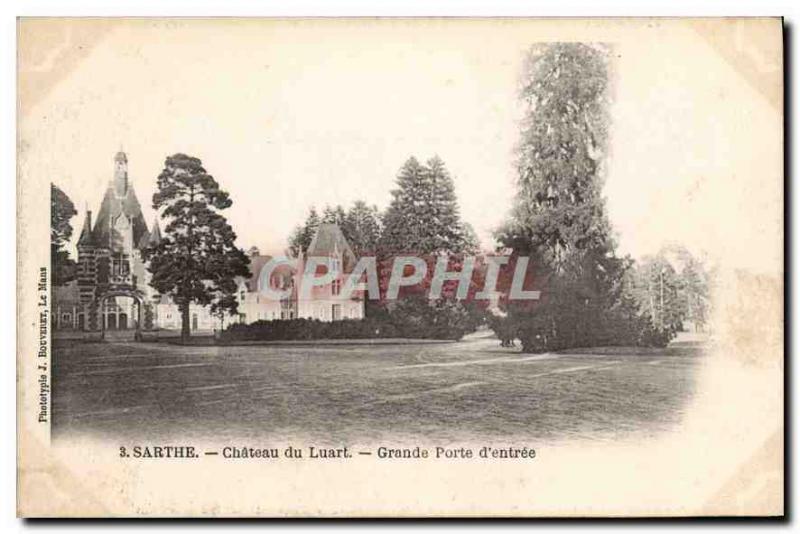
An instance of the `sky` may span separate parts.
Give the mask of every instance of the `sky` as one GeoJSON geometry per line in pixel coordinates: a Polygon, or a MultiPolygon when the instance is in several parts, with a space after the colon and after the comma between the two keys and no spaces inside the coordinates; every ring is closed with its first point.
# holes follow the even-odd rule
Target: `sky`
{"type": "Polygon", "coordinates": [[[739,55],[726,52],[742,49],[741,31],[731,27],[730,44],[676,20],[645,23],[630,21],[393,20],[197,21],[160,20],[104,21],[36,21],[22,24],[20,74],[20,181],[57,183],[72,198],[80,214],[73,220],[76,240],[86,207],[96,212],[113,170],[113,156],[121,147],[128,155],[130,176],[149,226],[155,217],[150,200],[166,156],[180,151],[198,157],[235,202],[227,214],[243,249],[255,245],[266,253],[281,253],[294,226],[302,222],[310,206],[348,205],[359,198],[383,208],[388,205],[398,170],[407,158],[441,156],[453,176],[463,219],[473,225],[485,248],[493,248],[492,231],[506,218],[514,191],[514,151],[521,119],[517,91],[523,53],[534,42],[562,40],[611,43],[614,51],[612,134],[604,191],[620,252],[638,257],[656,252],[664,244],[676,242],[717,261],[758,271],[773,271],[782,260],[781,110],[747,67],[756,64],[766,77],[775,75],[762,40],[747,41],[739,55]]]}

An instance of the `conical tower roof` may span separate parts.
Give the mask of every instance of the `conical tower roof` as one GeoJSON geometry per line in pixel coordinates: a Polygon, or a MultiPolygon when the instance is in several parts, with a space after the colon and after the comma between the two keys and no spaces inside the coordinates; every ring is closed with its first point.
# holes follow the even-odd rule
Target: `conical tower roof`
{"type": "Polygon", "coordinates": [[[79,246],[87,246],[92,245],[92,234],[91,211],[87,210],[78,243],[79,246]]]}
{"type": "Polygon", "coordinates": [[[306,257],[322,257],[337,256],[341,253],[344,271],[349,272],[355,265],[357,260],[350,246],[340,228],[337,224],[331,223],[324,223],[319,225],[315,234],[306,252],[306,257]]]}

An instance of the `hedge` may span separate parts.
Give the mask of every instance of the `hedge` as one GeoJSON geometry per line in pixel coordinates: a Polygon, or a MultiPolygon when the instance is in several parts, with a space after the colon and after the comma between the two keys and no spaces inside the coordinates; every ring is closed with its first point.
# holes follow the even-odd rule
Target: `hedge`
{"type": "Polygon", "coordinates": [[[466,307],[458,303],[430,303],[426,301],[403,301],[391,310],[381,309],[371,310],[372,316],[362,319],[347,319],[331,322],[325,322],[314,319],[261,320],[248,324],[232,324],[221,335],[221,341],[252,341],[343,339],[374,339],[397,338],[457,340],[476,329],[483,319],[481,312],[466,307]]]}

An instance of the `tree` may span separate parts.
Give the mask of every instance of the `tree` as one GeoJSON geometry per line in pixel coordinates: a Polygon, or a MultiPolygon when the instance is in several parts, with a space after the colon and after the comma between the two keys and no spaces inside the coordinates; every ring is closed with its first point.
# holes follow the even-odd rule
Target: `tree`
{"type": "Polygon", "coordinates": [[[73,230],[70,221],[77,214],[73,202],[58,186],[51,184],[51,282],[53,286],[62,286],[75,278],[76,263],[69,256],[69,252],[63,248],[69,243],[73,230]]]}
{"type": "Polygon", "coordinates": [[[397,187],[392,193],[392,199],[383,219],[384,226],[380,247],[389,253],[411,253],[418,254],[475,252],[474,233],[469,231],[461,221],[452,178],[446,169],[443,161],[437,157],[431,158],[425,166],[421,164],[412,156],[405,163],[400,170],[397,180],[397,187]]]}
{"type": "Polygon", "coordinates": [[[321,222],[320,218],[315,209],[312,205],[306,220],[303,225],[296,227],[291,236],[289,242],[289,248],[290,252],[294,257],[298,257],[302,253],[306,252],[321,222]]]}
{"type": "MultiPolygon", "coordinates": [[[[235,283],[235,278],[249,276],[249,259],[243,251],[235,247],[236,235],[221,212],[232,204],[229,196],[206,170],[199,159],[182,154],[176,154],[166,159],[164,168],[158,177],[157,191],[153,196],[153,206],[167,222],[162,239],[158,244],[143,251],[144,259],[149,262],[148,269],[152,274],[151,284],[162,294],[170,296],[178,305],[181,311],[181,340],[186,341],[190,334],[189,313],[191,304],[209,305],[216,302],[220,294],[226,294],[235,283]]],[[[231,306],[225,308],[234,313],[236,308],[231,306]]]]}
{"type": "Polygon", "coordinates": [[[220,331],[224,330],[226,316],[235,314],[238,310],[238,301],[234,293],[219,292],[210,306],[210,311],[220,322],[220,331]]]}
{"type": "Polygon", "coordinates": [[[321,222],[327,224],[336,224],[341,228],[345,225],[346,219],[346,213],[344,209],[341,205],[337,205],[334,207],[326,206],[323,213],[321,222]]]}
{"type": "Polygon", "coordinates": [[[144,328],[147,330],[152,330],[154,327],[154,314],[153,305],[150,301],[144,304],[144,328]]]}
{"type": "Polygon", "coordinates": [[[480,251],[480,242],[478,236],[473,227],[470,223],[464,222],[462,226],[462,234],[464,246],[464,251],[470,253],[475,254],[480,251]]]}
{"type": "MultiPolygon", "coordinates": [[[[209,270],[216,275],[208,286],[212,296],[210,307],[210,313],[220,320],[220,330],[224,329],[225,316],[234,315],[238,312],[238,301],[236,296],[238,288],[236,277],[243,275],[238,270],[240,266],[239,258],[240,250],[231,248],[208,259],[209,270]]],[[[248,260],[254,251],[257,255],[259,250],[252,251],[256,247],[252,247],[247,255],[248,260]]]]}
{"type": "Polygon", "coordinates": [[[601,195],[602,183],[602,164],[606,154],[608,119],[608,90],[607,55],[605,50],[578,43],[556,43],[534,46],[528,54],[522,96],[527,105],[518,152],[518,191],[513,212],[514,218],[511,231],[522,228],[530,239],[530,245],[543,255],[554,270],[560,271],[565,267],[571,253],[598,248],[611,248],[610,229],[601,195]]]}
{"type": "Polygon", "coordinates": [[[636,276],[634,296],[641,310],[652,318],[654,326],[660,330],[671,329],[676,332],[683,329],[685,321],[691,321],[696,331],[704,328],[708,312],[708,296],[710,275],[701,261],[692,256],[683,246],[670,245],[662,248],[655,256],[645,257],[642,262],[636,269],[636,276]]]}
{"type": "Polygon", "coordinates": [[[499,241],[517,255],[534,257],[535,276],[545,281],[542,300],[534,305],[509,306],[509,315],[516,324],[525,350],[536,350],[596,343],[610,343],[608,332],[620,330],[609,323],[610,310],[630,310],[631,306],[619,307],[626,273],[632,263],[630,258],[617,258],[602,196],[603,172],[607,149],[609,96],[608,87],[608,53],[603,47],[574,43],[549,43],[532,47],[526,58],[521,94],[526,107],[518,150],[518,184],[511,219],[498,234],[499,241]]]}
{"type": "Polygon", "coordinates": [[[381,236],[381,216],[377,206],[368,206],[363,200],[357,200],[347,212],[342,230],[355,255],[359,257],[366,254],[374,254],[377,252],[379,243],[381,236]]]}
{"type": "Polygon", "coordinates": [[[380,290],[384,296],[393,268],[393,256],[410,254],[424,259],[427,265],[427,277],[419,286],[402,288],[399,301],[380,303],[394,321],[398,321],[407,332],[415,324],[439,328],[435,325],[448,325],[446,330],[456,337],[474,329],[483,318],[484,307],[469,299],[462,301],[456,298],[454,289],[458,283],[447,283],[441,297],[432,301],[428,297],[428,287],[439,255],[447,255],[451,271],[460,271],[465,254],[472,254],[477,251],[477,242],[473,229],[461,221],[452,178],[440,158],[434,156],[423,165],[412,156],[403,165],[397,177],[397,187],[392,193],[392,200],[383,218],[383,230],[379,244],[380,254],[378,269],[380,290]]]}
{"type": "Polygon", "coordinates": [[[654,327],[658,330],[676,332],[682,330],[682,323],[686,316],[685,304],[680,294],[683,285],[680,275],[662,252],[655,256],[645,257],[641,264],[636,267],[636,286],[634,294],[639,305],[641,312],[648,315],[651,319],[654,327]]]}
{"type": "Polygon", "coordinates": [[[683,306],[685,319],[691,322],[696,331],[704,331],[708,320],[709,296],[711,280],[713,275],[706,267],[703,262],[690,254],[685,248],[679,247],[677,253],[683,266],[680,272],[681,285],[680,290],[680,296],[683,306]]]}

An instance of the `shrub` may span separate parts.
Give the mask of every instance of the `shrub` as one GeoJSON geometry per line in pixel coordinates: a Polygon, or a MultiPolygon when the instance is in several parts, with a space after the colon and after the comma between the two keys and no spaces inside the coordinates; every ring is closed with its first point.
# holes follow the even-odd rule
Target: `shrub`
{"type": "Polygon", "coordinates": [[[494,317],[487,321],[502,343],[515,338],[520,339],[523,351],[534,353],[581,347],[621,346],[665,347],[676,334],[676,328],[672,327],[661,329],[654,326],[649,315],[640,313],[633,303],[624,299],[620,303],[605,311],[568,302],[545,302],[531,309],[510,309],[507,317],[494,317]]]}

